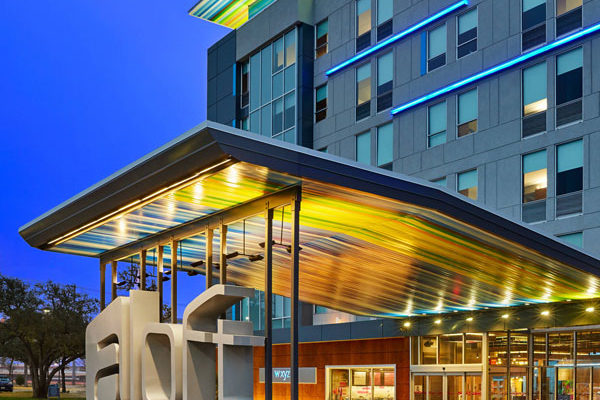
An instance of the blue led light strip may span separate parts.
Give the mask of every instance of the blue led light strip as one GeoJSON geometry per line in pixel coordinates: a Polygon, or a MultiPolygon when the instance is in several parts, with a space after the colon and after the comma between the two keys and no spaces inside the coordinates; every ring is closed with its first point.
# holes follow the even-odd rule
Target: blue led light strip
{"type": "Polygon", "coordinates": [[[455,90],[494,74],[526,61],[583,37],[600,30],[600,22],[587,28],[544,46],[526,53],[518,57],[478,73],[445,87],[392,109],[390,114],[395,115],[406,110],[455,90]]]}
{"type": "Polygon", "coordinates": [[[393,36],[374,46],[359,53],[353,57],[334,67],[325,72],[327,76],[328,76],[366,57],[391,44],[418,30],[423,27],[437,20],[463,6],[468,5],[469,1],[467,0],[462,0],[458,2],[413,26],[393,36]]]}

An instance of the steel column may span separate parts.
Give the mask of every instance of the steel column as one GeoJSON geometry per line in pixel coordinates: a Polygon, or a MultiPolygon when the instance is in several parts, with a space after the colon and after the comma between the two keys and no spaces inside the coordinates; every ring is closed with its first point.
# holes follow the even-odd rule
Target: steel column
{"type": "Polygon", "coordinates": [[[104,310],[106,306],[106,301],[105,297],[106,293],[106,286],[105,282],[106,278],[106,265],[101,263],[100,266],[100,310],[104,310]]]}
{"type": "Polygon", "coordinates": [[[206,272],[206,290],[212,286],[213,276],[213,230],[208,228],[205,235],[206,243],[206,252],[205,256],[206,272]]]}
{"type": "Polygon", "coordinates": [[[157,289],[159,293],[159,319],[162,323],[162,312],[164,299],[163,296],[164,290],[163,286],[164,256],[164,246],[158,246],[157,251],[157,258],[156,262],[157,270],[157,289]]]}
{"type": "Polygon", "coordinates": [[[115,300],[117,297],[117,270],[118,262],[116,261],[112,261],[111,266],[111,301],[115,300]]]}
{"type": "Polygon", "coordinates": [[[139,266],[139,277],[140,281],[139,288],[141,291],[146,290],[146,263],[147,249],[146,251],[145,249],[141,251],[139,255],[140,259],[139,266]]]}
{"type": "Polygon", "coordinates": [[[264,328],[265,346],[265,366],[265,400],[272,400],[272,237],[273,211],[267,204],[265,212],[265,245],[264,250],[265,272],[264,286],[265,304],[264,328]]]}
{"type": "Polygon", "coordinates": [[[299,192],[292,202],[291,213],[291,237],[292,255],[291,280],[291,293],[290,297],[291,303],[290,353],[291,363],[291,372],[290,376],[291,392],[291,400],[298,400],[299,397],[298,388],[299,379],[298,374],[298,339],[299,317],[298,313],[299,309],[299,241],[299,222],[300,205],[301,201],[299,192]]]}
{"type": "Polygon", "coordinates": [[[177,322],[177,255],[178,241],[172,240],[170,245],[171,249],[171,323],[176,324],[177,322]]]}
{"type": "Polygon", "coordinates": [[[220,261],[219,259],[220,267],[220,278],[219,280],[220,284],[227,284],[227,261],[226,257],[227,251],[227,225],[222,224],[219,229],[220,235],[220,261]]]}

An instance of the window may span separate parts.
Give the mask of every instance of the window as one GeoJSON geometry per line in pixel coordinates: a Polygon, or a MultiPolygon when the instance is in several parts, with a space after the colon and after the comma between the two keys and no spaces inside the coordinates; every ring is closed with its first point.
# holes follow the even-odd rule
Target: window
{"type": "Polygon", "coordinates": [[[381,126],[377,128],[377,166],[388,170],[392,170],[393,154],[393,123],[388,123],[388,124],[381,126]]]}
{"type": "Polygon", "coordinates": [[[316,305],[315,306],[314,313],[317,314],[322,314],[327,313],[331,310],[327,308],[322,306],[316,305]]]}
{"type": "Polygon", "coordinates": [[[389,36],[393,33],[393,0],[377,0],[377,41],[380,41],[385,38],[389,36]]]}
{"type": "Polygon", "coordinates": [[[473,200],[477,200],[478,194],[478,173],[476,169],[464,172],[458,174],[458,192],[473,200]]]}
{"type": "Polygon", "coordinates": [[[371,0],[356,0],[357,18],[357,28],[356,51],[357,53],[365,49],[370,46],[371,42],[371,0]]]}
{"type": "Polygon", "coordinates": [[[428,71],[432,71],[446,64],[446,25],[442,25],[428,32],[428,71]]]}
{"type": "Polygon", "coordinates": [[[248,118],[244,118],[240,120],[240,129],[244,130],[248,130],[249,128],[249,122],[248,118]]]}
{"type": "Polygon", "coordinates": [[[546,131],[547,90],[547,67],[545,62],[528,68],[524,69],[522,73],[522,98],[523,106],[522,135],[524,138],[538,133],[546,131]]]}
{"type": "Polygon", "coordinates": [[[286,328],[290,327],[291,311],[291,302],[289,298],[277,295],[273,295],[272,306],[272,314],[273,318],[272,323],[272,329],[286,328]]]}
{"type": "Polygon", "coordinates": [[[557,57],[556,68],[557,72],[556,81],[556,126],[558,127],[578,121],[582,118],[583,66],[583,51],[581,47],[560,55],[557,57]]]}
{"type": "Polygon", "coordinates": [[[524,155],[522,160],[523,180],[523,198],[522,217],[523,221],[529,223],[542,221],[546,221],[547,172],[547,155],[546,150],[536,152],[524,155]]]}
{"type": "Polygon", "coordinates": [[[249,63],[244,61],[241,65],[241,87],[240,94],[241,92],[240,104],[241,108],[247,107],[249,102],[249,63]]]}
{"type": "Polygon", "coordinates": [[[578,233],[573,233],[557,236],[561,239],[574,246],[582,248],[583,246],[583,233],[581,232],[576,232],[578,233]]]}
{"type": "Polygon", "coordinates": [[[391,107],[393,100],[392,96],[393,86],[393,52],[390,52],[377,59],[377,112],[380,112],[391,107]]]}
{"type": "Polygon", "coordinates": [[[315,58],[318,58],[328,53],[328,21],[327,19],[317,24],[316,29],[316,33],[315,58]]]}
{"type": "Polygon", "coordinates": [[[540,45],[546,42],[546,0],[522,0],[522,50],[524,51],[540,45]]]}
{"type": "Polygon", "coordinates": [[[370,132],[365,132],[356,136],[356,161],[362,163],[371,165],[371,137],[370,132]]]}
{"type": "Polygon", "coordinates": [[[476,88],[458,96],[458,137],[462,137],[468,135],[477,131],[478,119],[478,92],[476,88]]]}
{"type": "Polygon", "coordinates": [[[477,49],[478,23],[478,13],[477,9],[474,9],[458,17],[457,58],[460,58],[476,51],[477,49]]]}
{"type": "Polygon", "coordinates": [[[319,122],[326,118],[327,114],[327,108],[328,88],[327,84],[319,86],[316,90],[315,99],[316,97],[315,110],[315,122],[319,122]]]}
{"type": "Polygon", "coordinates": [[[556,194],[557,198],[556,205],[556,213],[557,217],[575,214],[582,212],[583,167],[583,144],[582,139],[557,146],[557,161],[556,194]]]}
{"type": "Polygon", "coordinates": [[[445,187],[447,187],[447,179],[446,177],[442,177],[431,181],[431,182],[439,185],[445,187]]]}
{"type": "Polygon", "coordinates": [[[428,108],[428,147],[431,148],[437,146],[446,142],[446,126],[447,120],[446,101],[433,105],[428,108]]]}
{"type": "Polygon", "coordinates": [[[356,69],[356,88],[357,98],[356,119],[357,121],[365,118],[370,115],[371,84],[371,64],[366,64],[356,69]]]}
{"type": "Polygon", "coordinates": [[[556,36],[558,37],[582,27],[582,0],[557,0],[556,7],[556,36]]]}

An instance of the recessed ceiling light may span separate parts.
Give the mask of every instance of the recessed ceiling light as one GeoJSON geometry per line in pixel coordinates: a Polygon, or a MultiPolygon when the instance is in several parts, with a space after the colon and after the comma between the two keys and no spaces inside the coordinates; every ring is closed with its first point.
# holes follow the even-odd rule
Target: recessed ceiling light
{"type": "Polygon", "coordinates": [[[547,310],[545,310],[541,312],[541,315],[543,316],[547,316],[551,313],[547,310]]]}
{"type": "Polygon", "coordinates": [[[433,322],[438,325],[441,324],[442,320],[441,322],[441,319],[437,319],[433,322]]]}
{"type": "Polygon", "coordinates": [[[405,328],[409,328],[411,325],[411,323],[407,321],[406,322],[405,321],[403,325],[405,328]]]}
{"type": "Polygon", "coordinates": [[[509,318],[509,314],[503,314],[502,317],[504,319],[508,319],[509,318]]]}
{"type": "Polygon", "coordinates": [[[593,307],[589,307],[584,311],[589,312],[590,312],[590,313],[595,311],[595,308],[593,307]]]}
{"type": "Polygon", "coordinates": [[[469,322],[473,321],[473,317],[469,317],[465,320],[469,322]]]}

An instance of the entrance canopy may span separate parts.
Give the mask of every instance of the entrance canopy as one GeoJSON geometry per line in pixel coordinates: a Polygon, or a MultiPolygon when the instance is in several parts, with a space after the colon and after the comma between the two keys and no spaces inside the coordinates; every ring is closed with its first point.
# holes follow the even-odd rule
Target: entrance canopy
{"type": "MultiPolygon", "coordinates": [[[[264,262],[260,259],[265,246],[264,203],[275,207],[273,219],[273,292],[285,296],[290,294],[290,238],[291,209],[288,198],[301,194],[300,229],[299,292],[300,300],[356,314],[389,317],[500,307],[598,297],[600,289],[600,265],[598,259],[517,222],[506,219],[458,194],[421,180],[362,165],[323,153],[262,137],[219,124],[206,122],[102,181],[22,227],[19,232],[29,244],[41,249],[100,258],[105,263],[120,259],[137,262],[139,252],[178,237],[178,265],[202,272],[206,246],[204,234],[198,234],[198,227],[227,224],[227,281],[262,290],[264,283],[264,262]]],[[[214,259],[219,260],[219,235],[214,235],[214,259]]],[[[154,261],[152,250],[148,250],[148,265],[154,261]]],[[[165,248],[164,260],[169,260],[172,252],[165,248]]]]}

